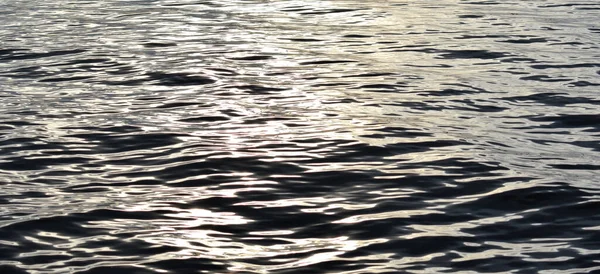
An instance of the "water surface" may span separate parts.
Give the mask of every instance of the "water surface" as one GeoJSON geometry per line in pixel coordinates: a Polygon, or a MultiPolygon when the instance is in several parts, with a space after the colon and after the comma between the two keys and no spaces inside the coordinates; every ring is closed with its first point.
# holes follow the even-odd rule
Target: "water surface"
{"type": "Polygon", "coordinates": [[[222,0],[200,1],[65,1],[0,0],[0,273],[540,273],[586,273],[600,270],[600,218],[597,212],[600,201],[600,122],[598,89],[600,85],[600,5],[591,1],[551,0],[513,1],[376,1],[222,0]]]}

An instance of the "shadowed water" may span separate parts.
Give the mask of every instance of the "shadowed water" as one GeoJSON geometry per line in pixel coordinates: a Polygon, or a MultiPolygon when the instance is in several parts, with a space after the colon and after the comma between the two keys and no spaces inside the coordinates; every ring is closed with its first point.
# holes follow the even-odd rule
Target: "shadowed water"
{"type": "Polygon", "coordinates": [[[0,0],[0,273],[134,273],[586,273],[600,270],[600,214],[600,106],[600,4],[590,1],[553,0],[507,1],[416,0],[362,1],[238,0],[183,1],[165,0],[128,1],[0,0]]]}

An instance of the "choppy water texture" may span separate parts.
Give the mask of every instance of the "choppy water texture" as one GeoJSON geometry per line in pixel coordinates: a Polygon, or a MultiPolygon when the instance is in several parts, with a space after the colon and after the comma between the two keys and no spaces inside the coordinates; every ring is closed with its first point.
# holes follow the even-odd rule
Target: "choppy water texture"
{"type": "Polygon", "coordinates": [[[543,0],[519,1],[400,0],[378,1],[247,0],[63,1],[0,0],[0,273],[454,273],[466,272],[559,273],[586,273],[600,270],[600,143],[600,4],[595,1],[543,0]]]}

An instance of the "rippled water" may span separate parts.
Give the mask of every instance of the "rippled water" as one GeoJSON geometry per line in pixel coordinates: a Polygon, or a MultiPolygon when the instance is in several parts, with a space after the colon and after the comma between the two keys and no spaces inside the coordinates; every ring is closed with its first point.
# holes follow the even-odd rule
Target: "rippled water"
{"type": "Polygon", "coordinates": [[[512,1],[412,0],[365,1],[351,0],[244,0],[64,1],[0,0],[0,273],[455,273],[459,272],[578,273],[600,271],[600,110],[600,4],[595,1],[549,0],[512,1]]]}

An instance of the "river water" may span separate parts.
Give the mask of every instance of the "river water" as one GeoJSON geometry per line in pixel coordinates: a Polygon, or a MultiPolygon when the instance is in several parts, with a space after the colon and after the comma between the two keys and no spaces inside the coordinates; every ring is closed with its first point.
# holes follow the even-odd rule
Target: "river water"
{"type": "Polygon", "coordinates": [[[306,0],[147,0],[65,1],[0,0],[0,273],[134,273],[586,273],[600,270],[600,95],[600,3],[593,1],[556,0],[503,1],[439,0],[326,1],[306,0]]]}

